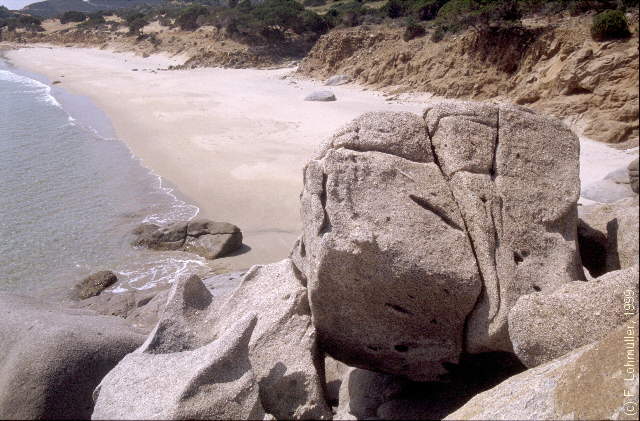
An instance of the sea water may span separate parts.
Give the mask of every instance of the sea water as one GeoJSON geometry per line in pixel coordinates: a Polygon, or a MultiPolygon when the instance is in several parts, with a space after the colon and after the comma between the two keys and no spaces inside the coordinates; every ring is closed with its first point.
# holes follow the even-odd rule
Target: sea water
{"type": "Polygon", "coordinates": [[[142,222],[165,223],[193,218],[197,213],[197,208],[176,197],[160,178],[144,167],[114,135],[107,118],[86,98],[72,95],[55,85],[51,86],[37,76],[21,73],[0,59],[0,290],[38,296],[64,295],[75,282],[98,270],[111,270],[117,273],[119,280],[116,291],[148,288],[160,283],[167,283],[186,273],[195,273],[207,269],[204,260],[195,255],[179,252],[160,252],[133,248],[131,231],[142,222]]]}

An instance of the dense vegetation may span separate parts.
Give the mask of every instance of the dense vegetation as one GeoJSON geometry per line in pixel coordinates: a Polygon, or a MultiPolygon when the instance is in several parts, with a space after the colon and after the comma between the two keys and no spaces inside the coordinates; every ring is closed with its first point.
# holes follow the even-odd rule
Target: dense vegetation
{"type": "Polygon", "coordinates": [[[31,31],[42,31],[41,20],[40,18],[15,12],[8,10],[5,6],[0,6],[0,30],[4,30],[5,28],[10,31],[13,31],[17,29],[23,29],[31,31]]]}
{"type": "Polygon", "coordinates": [[[605,40],[610,39],[625,38],[630,36],[630,33],[625,15],[620,10],[607,10],[595,16],[594,17],[591,32],[593,38],[597,40],[605,40]]]}
{"type": "MultiPolygon", "coordinates": [[[[117,26],[116,22],[105,22],[105,12],[95,8],[106,5],[122,18],[132,35],[143,36],[141,29],[150,22],[157,21],[166,26],[177,27],[185,31],[193,31],[204,25],[213,25],[235,40],[253,45],[282,45],[294,42],[310,44],[331,28],[387,23],[405,28],[404,37],[406,41],[429,34],[432,40],[438,41],[449,33],[455,33],[470,27],[483,31],[490,27],[514,28],[520,32],[520,18],[525,15],[538,14],[549,15],[565,12],[575,15],[588,12],[599,13],[594,20],[593,35],[595,39],[621,38],[630,35],[623,12],[626,7],[638,7],[638,0],[385,0],[266,0],[262,2],[246,0],[195,0],[191,1],[135,0],[94,0],[90,3],[79,0],[49,0],[28,6],[34,10],[46,10],[46,17],[54,10],[61,10],[67,7],[79,7],[75,10],[56,13],[61,22],[82,22],[81,27],[117,26]]],[[[0,18],[0,26],[21,27],[37,30],[40,26],[39,19],[20,15],[0,18]]]]}

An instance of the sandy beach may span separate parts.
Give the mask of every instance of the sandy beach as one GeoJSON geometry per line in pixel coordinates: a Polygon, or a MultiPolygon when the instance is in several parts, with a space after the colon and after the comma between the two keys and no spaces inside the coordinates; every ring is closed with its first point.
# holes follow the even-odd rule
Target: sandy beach
{"type": "MultiPolygon", "coordinates": [[[[299,196],[302,186],[301,169],[321,142],[342,125],[366,111],[422,111],[428,96],[417,96],[401,101],[388,101],[384,94],[350,85],[331,88],[339,100],[327,103],[303,101],[306,95],[323,87],[321,82],[288,78],[294,69],[261,70],[203,69],[171,71],[160,70],[182,62],[183,58],[157,55],[144,58],[127,53],[116,53],[94,49],[37,47],[10,51],[5,54],[15,66],[44,75],[74,93],[87,96],[109,115],[118,136],[145,165],[177,187],[185,197],[200,207],[202,216],[235,224],[242,228],[249,251],[241,255],[218,260],[215,265],[221,270],[243,269],[255,264],[272,262],[286,257],[300,230],[299,196]]],[[[621,151],[584,138],[581,153],[583,186],[598,180],[634,159],[638,153],[621,151]]]]}

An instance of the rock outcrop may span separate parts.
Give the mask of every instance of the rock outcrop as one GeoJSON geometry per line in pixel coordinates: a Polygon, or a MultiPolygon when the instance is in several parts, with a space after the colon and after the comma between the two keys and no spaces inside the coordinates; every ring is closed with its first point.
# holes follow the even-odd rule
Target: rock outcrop
{"type": "Polygon", "coordinates": [[[0,292],[0,419],[89,419],[93,409],[92,391],[100,381],[124,356],[132,351],[142,343],[144,336],[134,332],[121,320],[115,317],[97,316],[93,312],[78,310],[61,310],[34,299],[0,292]]]}
{"type": "Polygon", "coordinates": [[[104,290],[117,282],[117,275],[110,271],[101,271],[93,274],[80,281],[74,288],[73,297],[79,299],[85,299],[99,295],[104,290]]]}
{"type": "Polygon", "coordinates": [[[449,420],[573,419],[637,419],[638,391],[638,375],[629,375],[626,367],[638,367],[638,320],[637,315],[627,321],[600,341],[582,347],[562,357],[514,376],[495,387],[474,397],[462,407],[445,418],[449,420]]]}
{"type": "Polygon", "coordinates": [[[187,222],[179,222],[164,226],[152,224],[141,224],[133,233],[137,236],[133,245],[159,250],[182,250],[196,254],[208,259],[215,259],[229,254],[239,249],[242,245],[242,232],[237,226],[223,222],[216,222],[204,219],[197,219],[187,222]]]}
{"type": "Polygon", "coordinates": [[[326,80],[325,81],[324,85],[327,86],[336,86],[345,84],[350,82],[351,78],[349,76],[345,75],[335,75],[331,77],[330,77],[326,80]]]}
{"type": "Polygon", "coordinates": [[[350,368],[345,374],[342,380],[339,399],[340,404],[337,410],[335,418],[340,420],[349,419],[371,419],[376,417],[376,412],[379,407],[386,402],[395,398],[401,393],[406,382],[401,377],[355,368],[350,368]]]}
{"type": "Polygon", "coordinates": [[[468,351],[512,350],[507,331],[507,314],[519,296],[539,290],[551,291],[568,281],[584,279],[576,246],[578,182],[578,139],[560,123],[518,107],[449,101],[429,107],[423,118],[409,113],[367,113],[349,124],[325,144],[319,156],[305,167],[302,200],[303,234],[291,256],[307,280],[312,313],[322,348],[334,357],[356,367],[406,376],[414,380],[432,380],[444,373],[443,363],[456,363],[466,341],[468,351]]]}
{"type": "Polygon", "coordinates": [[[639,159],[636,159],[630,163],[628,167],[628,174],[630,182],[630,186],[633,192],[639,193],[639,159]]]}
{"type": "Polygon", "coordinates": [[[509,316],[509,331],[516,355],[527,367],[534,367],[562,356],[582,346],[601,339],[638,311],[638,266],[608,273],[597,279],[587,282],[573,282],[562,286],[550,294],[536,293],[522,296],[511,310],[509,316]]]}
{"type": "Polygon", "coordinates": [[[589,32],[593,16],[587,15],[550,19],[546,17],[525,19],[523,27],[473,29],[434,43],[429,37],[422,37],[406,42],[402,40],[404,28],[366,27],[345,28],[331,31],[320,38],[298,67],[298,73],[320,79],[339,74],[351,76],[354,82],[397,92],[421,91],[444,97],[476,100],[505,99],[569,121],[579,134],[600,141],[615,143],[638,140],[638,38],[601,42],[592,40],[589,32]]]}
{"type": "Polygon", "coordinates": [[[219,418],[256,417],[263,411],[280,419],[305,418],[326,419],[332,416],[324,397],[321,355],[318,351],[305,289],[296,276],[295,268],[288,259],[275,264],[253,267],[245,276],[242,282],[225,303],[220,306],[197,276],[181,279],[173,287],[159,322],[142,347],[126,359],[104,379],[99,388],[94,418],[132,418],[132,414],[120,409],[140,405],[146,409],[133,415],[138,418],[207,417],[219,418]],[[234,368],[235,354],[246,355],[245,362],[234,368]],[[166,392],[165,378],[173,377],[171,392],[166,392]],[[152,411],[158,399],[164,402],[157,415],[152,411]],[[217,390],[217,400],[205,399],[206,394],[217,390]],[[238,402],[226,412],[224,402],[238,402]],[[245,320],[249,314],[254,314],[253,321],[245,320]],[[128,388],[137,392],[127,395],[128,388]],[[232,380],[237,382],[226,386],[232,380]]]}
{"type": "MultiPolygon", "coordinates": [[[[638,195],[634,197],[626,198],[613,203],[608,203],[585,206],[580,207],[580,221],[582,237],[580,246],[586,249],[582,254],[591,255],[597,255],[605,244],[605,255],[598,258],[604,258],[604,268],[598,268],[596,274],[635,266],[639,262],[638,233],[640,224],[638,195]]],[[[602,264],[601,261],[586,260],[587,265],[602,264]]]]}

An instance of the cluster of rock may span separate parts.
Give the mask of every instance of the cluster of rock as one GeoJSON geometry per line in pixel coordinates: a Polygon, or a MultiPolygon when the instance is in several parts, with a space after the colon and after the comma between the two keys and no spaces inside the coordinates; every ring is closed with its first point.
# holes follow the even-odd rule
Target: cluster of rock
{"type": "Polygon", "coordinates": [[[136,237],[133,245],[159,250],[181,250],[193,253],[209,259],[215,259],[229,254],[239,249],[242,245],[242,232],[237,226],[224,222],[217,222],[205,219],[195,219],[190,221],[173,223],[165,226],[145,223],[139,226],[134,232],[136,237]]]}
{"type": "MultiPolygon", "coordinates": [[[[408,113],[368,113],[341,129],[305,167],[301,209],[304,230],[287,260],[250,269],[237,287],[217,298],[197,276],[178,279],[166,294],[158,322],[143,344],[100,378],[94,393],[93,419],[263,419],[352,419],[453,418],[623,418],[629,415],[625,399],[638,399],[638,382],[626,384],[623,369],[627,355],[633,355],[637,367],[637,310],[638,300],[637,197],[591,209],[577,217],[579,139],[560,123],[515,106],[449,101],[430,106],[422,117],[408,113]],[[604,255],[599,277],[583,271],[581,247],[604,255]],[[636,340],[625,354],[623,339],[633,328],[636,340]]],[[[196,230],[187,225],[175,237],[162,227],[140,233],[148,244],[182,248],[196,230]]]]}

